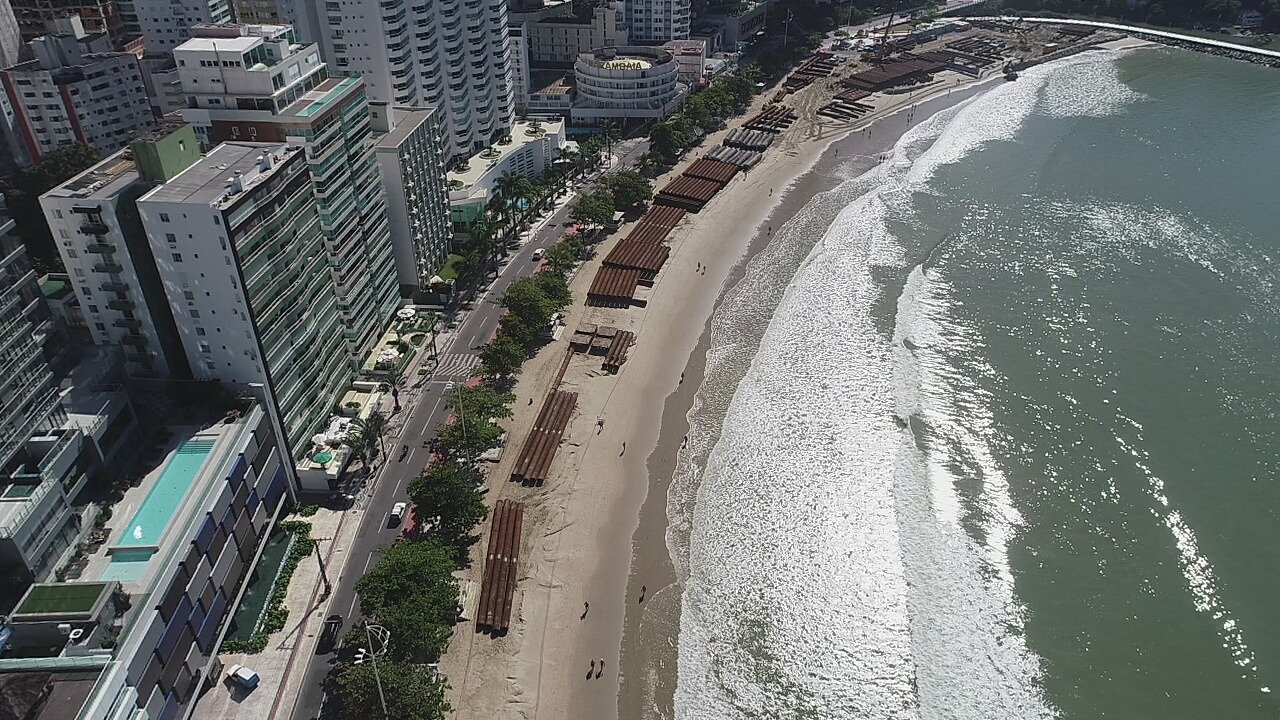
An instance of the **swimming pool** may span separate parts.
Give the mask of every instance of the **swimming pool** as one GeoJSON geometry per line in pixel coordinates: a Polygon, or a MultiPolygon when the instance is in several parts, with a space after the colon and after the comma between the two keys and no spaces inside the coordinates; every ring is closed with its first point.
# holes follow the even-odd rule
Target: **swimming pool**
{"type": "Polygon", "coordinates": [[[177,449],[127,527],[125,533],[115,544],[124,547],[152,547],[157,546],[174,513],[182,502],[214,445],[214,440],[192,440],[184,441],[177,449]]]}

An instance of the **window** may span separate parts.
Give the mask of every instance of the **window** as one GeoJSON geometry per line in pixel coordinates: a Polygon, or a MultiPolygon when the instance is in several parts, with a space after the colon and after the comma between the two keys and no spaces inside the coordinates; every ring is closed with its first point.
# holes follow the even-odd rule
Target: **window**
{"type": "Polygon", "coordinates": [[[63,215],[62,211],[58,209],[54,209],[53,212],[53,216],[57,219],[62,219],[63,215]]]}
{"type": "Polygon", "coordinates": [[[211,346],[206,342],[200,341],[198,344],[199,351],[206,354],[211,353],[211,346]]]}
{"type": "Polygon", "coordinates": [[[193,318],[199,318],[200,316],[198,309],[192,308],[190,310],[190,316],[193,318]]]}
{"type": "MultiPolygon", "coordinates": [[[[167,242],[171,244],[176,244],[176,235],[172,233],[166,233],[165,236],[167,242]]],[[[162,217],[166,223],[168,221],[163,214],[162,217]]]]}
{"type": "MultiPolygon", "coordinates": [[[[166,223],[171,221],[167,213],[160,213],[159,216],[160,220],[166,223]]],[[[180,149],[182,144],[180,141],[180,149]]],[[[173,236],[168,236],[171,237],[173,236]]]]}
{"type": "Polygon", "coordinates": [[[194,293],[188,290],[184,290],[183,293],[185,299],[189,301],[194,300],[194,293]]]}
{"type": "Polygon", "coordinates": [[[196,326],[196,332],[197,336],[201,336],[202,337],[206,335],[206,332],[204,328],[200,326],[196,326]]]}
{"type": "Polygon", "coordinates": [[[180,253],[172,253],[172,258],[174,262],[178,263],[182,263],[182,257],[180,253]]]}

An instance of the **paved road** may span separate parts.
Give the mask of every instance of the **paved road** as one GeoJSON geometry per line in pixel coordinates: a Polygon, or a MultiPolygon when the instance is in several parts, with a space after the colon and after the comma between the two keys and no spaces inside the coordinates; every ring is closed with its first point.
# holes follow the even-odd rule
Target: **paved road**
{"type": "MultiPolygon", "coordinates": [[[[538,265],[530,259],[534,249],[550,247],[559,238],[573,202],[565,202],[497,270],[497,276],[458,318],[459,325],[440,349],[441,363],[433,377],[419,389],[402,392],[403,413],[408,413],[400,437],[388,437],[386,463],[373,486],[357,504],[364,509],[356,537],[347,551],[347,566],[335,583],[328,605],[320,617],[336,613],[345,617],[344,631],[359,617],[354,584],[396,538],[401,528],[389,525],[389,512],[395,502],[407,500],[407,484],[427,464],[429,451],[422,444],[433,436],[434,428],[448,418],[443,395],[454,383],[465,381],[476,362],[476,351],[495,333],[502,310],[495,303],[515,279],[531,275],[538,265]],[[405,444],[411,451],[403,462],[398,458],[405,444]]],[[[297,659],[305,663],[304,679],[291,720],[308,720],[318,717],[324,700],[322,682],[333,666],[335,654],[297,659]]],[[[643,141],[626,141],[614,147],[614,169],[632,164],[648,147],[643,141]]],[[[586,183],[589,188],[604,171],[596,172],[586,183]]]]}

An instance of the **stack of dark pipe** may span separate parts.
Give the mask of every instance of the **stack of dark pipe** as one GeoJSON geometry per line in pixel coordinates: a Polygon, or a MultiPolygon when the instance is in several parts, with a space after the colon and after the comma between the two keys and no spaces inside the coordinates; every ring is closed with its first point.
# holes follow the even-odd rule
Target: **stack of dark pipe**
{"type": "Polygon", "coordinates": [[[494,508],[482,580],[480,600],[476,615],[477,628],[488,628],[495,634],[505,633],[509,629],[515,590],[518,577],[518,564],[524,508],[523,504],[508,500],[500,500],[494,508]]]}
{"type": "Polygon", "coordinates": [[[576,393],[556,390],[549,393],[517,460],[511,476],[512,480],[530,484],[543,484],[548,478],[551,465],[567,425],[576,407],[576,393]]]}
{"type": "Polygon", "coordinates": [[[602,366],[605,371],[612,373],[618,373],[621,365],[626,362],[629,346],[634,343],[634,334],[629,331],[619,331],[614,337],[608,350],[602,366]]]}

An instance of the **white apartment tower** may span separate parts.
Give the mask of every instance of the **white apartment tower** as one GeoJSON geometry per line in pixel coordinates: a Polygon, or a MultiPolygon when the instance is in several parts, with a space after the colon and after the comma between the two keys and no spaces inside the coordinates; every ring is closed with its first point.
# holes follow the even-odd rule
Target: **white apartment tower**
{"type": "Polygon", "coordinates": [[[388,212],[395,251],[397,272],[402,297],[416,298],[429,291],[431,280],[445,264],[451,235],[449,202],[445,159],[442,155],[441,130],[435,109],[377,107],[375,111],[375,130],[381,133],[375,150],[379,168],[388,196],[388,212]]]}
{"type": "Polygon", "coordinates": [[[95,345],[122,346],[125,369],[131,376],[149,378],[187,376],[186,359],[177,340],[177,332],[135,203],[139,196],[200,158],[198,140],[189,127],[178,125],[137,141],[130,151],[121,151],[40,196],[41,206],[95,345]]]}
{"type": "Polygon", "coordinates": [[[638,45],[658,45],[674,40],[689,39],[691,20],[691,0],[625,0],[626,22],[629,30],[631,43],[638,45]]]}
{"type": "Polygon", "coordinates": [[[357,73],[366,80],[370,100],[392,106],[438,107],[445,132],[447,158],[471,155],[510,131],[517,96],[511,77],[506,0],[344,0],[340,2],[312,0],[307,11],[317,13],[313,20],[321,36],[322,51],[336,73],[357,73]]]}
{"type": "Polygon", "coordinates": [[[391,234],[387,219],[386,196],[375,158],[370,106],[362,79],[356,76],[329,77],[316,45],[299,43],[292,27],[271,25],[225,25],[193,28],[193,39],[173,50],[178,72],[189,105],[182,113],[210,147],[226,141],[285,142],[305,147],[319,207],[329,269],[337,289],[349,363],[357,369],[400,303],[391,234]]]}
{"type": "Polygon", "coordinates": [[[133,0],[140,31],[148,53],[162,53],[170,51],[193,36],[192,29],[195,25],[230,23],[232,19],[230,0],[133,0]]]}
{"type": "Polygon", "coordinates": [[[327,270],[327,248],[303,147],[286,143],[222,143],[195,164],[138,200],[137,207],[161,275],[168,302],[179,322],[179,333],[194,377],[265,388],[264,396],[295,456],[311,447],[308,439],[326,424],[333,406],[352,375],[344,358],[342,323],[332,277],[327,270]]]}
{"type": "Polygon", "coordinates": [[[35,39],[25,48],[32,58],[0,72],[0,80],[11,113],[5,113],[4,129],[11,149],[22,162],[37,162],[47,153],[67,143],[82,142],[105,156],[125,147],[134,136],[153,127],[154,123],[137,57],[131,53],[115,52],[107,34],[87,34],[77,18],[60,22],[58,32],[35,39]]]}

